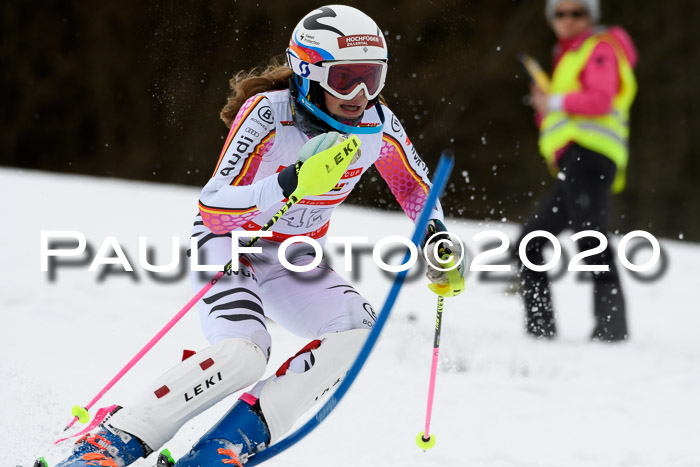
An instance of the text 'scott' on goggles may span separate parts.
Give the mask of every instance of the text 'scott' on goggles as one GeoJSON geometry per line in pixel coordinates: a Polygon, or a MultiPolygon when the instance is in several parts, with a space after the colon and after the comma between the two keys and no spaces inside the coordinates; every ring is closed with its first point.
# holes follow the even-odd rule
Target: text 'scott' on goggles
{"type": "Polygon", "coordinates": [[[295,73],[306,79],[318,82],[323,89],[335,97],[344,100],[351,100],[363,89],[368,100],[376,98],[384,87],[387,69],[387,63],[381,60],[345,61],[341,60],[324,62],[314,64],[304,61],[288,52],[289,65],[295,73]]]}

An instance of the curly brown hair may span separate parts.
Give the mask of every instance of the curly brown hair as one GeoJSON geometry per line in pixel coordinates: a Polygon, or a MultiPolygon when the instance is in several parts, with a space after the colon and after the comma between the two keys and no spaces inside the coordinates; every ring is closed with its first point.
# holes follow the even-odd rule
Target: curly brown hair
{"type": "Polygon", "coordinates": [[[247,71],[240,71],[229,80],[231,92],[227,99],[227,103],[220,112],[221,119],[225,122],[226,126],[230,128],[239,110],[245,101],[254,95],[263,92],[286,89],[289,88],[289,78],[293,76],[293,71],[287,66],[284,56],[280,55],[272,59],[268,65],[264,66],[260,66],[247,71]]]}

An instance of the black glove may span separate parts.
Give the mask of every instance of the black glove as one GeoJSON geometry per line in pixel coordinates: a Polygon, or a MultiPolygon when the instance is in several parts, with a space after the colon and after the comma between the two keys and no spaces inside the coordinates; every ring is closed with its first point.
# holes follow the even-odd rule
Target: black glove
{"type": "MultiPolygon", "coordinates": [[[[297,189],[299,172],[302,165],[306,160],[346,139],[337,132],[329,132],[320,134],[306,142],[299,152],[297,162],[284,168],[278,175],[278,182],[283,191],[284,197],[289,198],[293,192],[297,189]]],[[[360,154],[358,149],[357,154],[360,154]]]]}
{"type": "MultiPolygon", "coordinates": [[[[440,220],[435,219],[431,219],[428,224],[426,236],[423,242],[422,248],[425,250],[431,250],[430,245],[434,244],[442,240],[449,240],[450,238],[446,228],[440,220]]],[[[452,252],[443,250],[449,250],[449,248],[444,242],[440,244],[438,254],[441,258],[445,252],[452,252]]]]}
{"type": "Polygon", "coordinates": [[[298,184],[298,174],[303,162],[298,160],[297,162],[286,167],[278,173],[278,183],[282,189],[284,197],[288,199],[296,189],[298,184]]]}

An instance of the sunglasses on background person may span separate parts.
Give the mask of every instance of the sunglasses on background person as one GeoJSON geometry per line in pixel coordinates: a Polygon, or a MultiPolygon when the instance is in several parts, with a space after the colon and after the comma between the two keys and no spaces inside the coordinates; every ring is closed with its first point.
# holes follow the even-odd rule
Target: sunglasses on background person
{"type": "Polygon", "coordinates": [[[584,9],[576,9],[572,10],[559,10],[554,12],[554,19],[562,19],[567,17],[571,17],[573,19],[580,19],[588,16],[588,12],[584,9]]]}

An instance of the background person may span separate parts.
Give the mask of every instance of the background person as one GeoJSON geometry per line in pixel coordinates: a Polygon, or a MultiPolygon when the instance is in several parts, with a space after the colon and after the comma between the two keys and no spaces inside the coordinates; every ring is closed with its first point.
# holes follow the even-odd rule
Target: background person
{"type": "MultiPolygon", "coordinates": [[[[626,32],[619,27],[598,27],[600,8],[598,0],[547,0],[546,15],[557,38],[552,75],[548,91],[532,85],[531,99],[540,131],[539,148],[550,169],[557,177],[554,187],[525,222],[518,244],[531,232],[542,229],[558,236],[565,228],[578,232],[591,229],[606,235],[609,193],[619,193],[624,187],[628,155],[629,111],[636,93],[636,82],[632,69],[638,60],[635,47],[626,32]]],[[[591,338],[607,341],[619,341],[628,338],[628,332],[624,297],[612,250],[609,245],[603,252],[585,258],[588,264],[609,266],[609,272],[594,272],[594,314],[596,323],[591,338]]],[[[534,336],[548,338],[556,336],[555,318],[550,287],[546,272],[534,272],[520,263],[521,290],[525,306],[527,332],[534,336]]],[[[535,237],[527,244],[527,257],[535,264],[544,264],[542,248],[549,243],[544,237],[535,237]]],[[[581,251],[593,249],[601,243],[595,237],[584,237],[577,242],[581,251]]]]}

